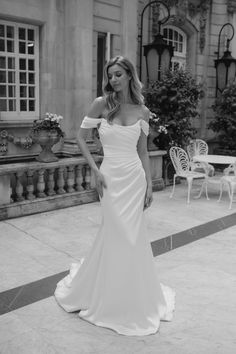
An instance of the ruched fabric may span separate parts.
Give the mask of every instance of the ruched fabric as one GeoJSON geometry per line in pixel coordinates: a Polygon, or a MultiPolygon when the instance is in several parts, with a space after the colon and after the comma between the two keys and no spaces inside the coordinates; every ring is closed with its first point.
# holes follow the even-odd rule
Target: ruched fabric
{"type": "Polygon", "coordinates": [[[154,333],[158,330],[161,320],[170,321],[173,315],[175,294],[172,289],[161,284],[158,279],[156,265],[154,261],[150,243],[148,239],[147,230],[143,208],[147,184],[143,167],[137,151],[137,143],[142,130],[148,135],[148,124],[143,120],[129,126],[122,126],[114,123],[110,124],[102,118],[98,129],[104,153],[104,158],[100,169],[106,180],[107,186],[101,199],[102,221],[94,243],[86,259],[78,264],[73,264],[70,273],[58,283],[55,293],[58,302],[67,312],[78,311],[80,317],[96,325],[109,328],[123,335],[135,335],[140,336],[154,333]]]}
{"type": "MultiPolygon", "coordinates": [[[[95,128],[100,124],[102,120],[107,120],[104,118],[93,118],[86,116],[85,116],[81,124],[81,128],[89,129],[91,128],[95,128]]],[[[150,134],[149,133],[149,125],[145,120],[141,119],[136,123],[138,123],[139,121],[141,128],[145,134],[146,135],[150,134]]],[[[135,122],[134,126],[136,124],[135,122]]]]}

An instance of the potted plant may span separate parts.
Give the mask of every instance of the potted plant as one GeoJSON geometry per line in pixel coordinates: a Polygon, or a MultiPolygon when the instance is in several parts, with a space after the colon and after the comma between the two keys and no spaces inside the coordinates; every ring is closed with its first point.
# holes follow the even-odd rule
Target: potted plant
{"type": "Polygon", "coordinates": [[[52,150],[52,146],[56,144],[63,136],[64,138],[64,133],[61,128],[60,122],[63,118],[62,116],[52,113],[47,113],[41,118],[33,121],[33,125],[31,129],[30,135],[33,141],[33,142],[37,143],[41,146],[42,150],[40,154],[35,158],[41,162],[51,162],[59,160],[55,155],[52,150]]]}
{"type": "Polygon", "coordinates": [[[215,100],[215,104],[213,106],[213,111],[215,112],[215,116],[212,120],[208,125],[208,129],[210,129],[214,132],[218,133],[217,140],[218,138],[219,147],[216,152],[218,154],[225,155],[229,155],[236,156],[236,82],[232,82],[224,89],[220,97],[215,100]]]}
{"type": "Polygon", "coordinates": [[[203,91],[200,84],[197,84],[196,81],[189,72],[181,69],[173,71],[168,70],[159,81],[152,82],[148,88],[144,92],[145,99],[147,107],[158,117],[158,122],[157,129],[156,128],[151,116],[150,124],[151,128],[158,131],[159,133],[154,142],[159,148],[167,150],[174,145],[184,147],[187,145],[189,140],[193,138],[196,132],[195,128],[193,126],[193,120],[199,117],[199,114],[197,109],[199,101],[203,95],[203,91]],[[163,127],[160,132],[159,126],[163,127]]]}

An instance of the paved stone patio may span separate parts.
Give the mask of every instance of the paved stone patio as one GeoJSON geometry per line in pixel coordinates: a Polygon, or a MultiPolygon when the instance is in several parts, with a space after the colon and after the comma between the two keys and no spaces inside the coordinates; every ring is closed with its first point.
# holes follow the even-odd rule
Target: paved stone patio
{"type": "MultiPolygon", "coordinates": [[[[204,196],[199,199],[192,199],[190,204],[186,204],[186,184],[182,183],[177,186],[174,198],[169,200],[170,187],[155,193],[153,206],[146,212],[154,255],[160,272],[159,276],[162,282],[176,289],[176,309],[173,322],[162,322],[160,330],[157,334],[145,337],[129,337],[121,336],[108,329],[99,328],[80,319],[76,313],[68,314],[57,305],[52,295],[57,278],[62,276],[61,272],[67,271],[71,263],[85,256],[94,239],[100,220],[100,209],[99,202],[0,222],[0,354],[48,354],[52,353],[85,354],[205,354],[232,354],[236,352],[236,256],[236,204],[228,211],[228,199],[226,192],[221,203],[217,203],[218,194],[217,190],[210,190],[208,202],[204,196]]],[[[196,195],[199,187],[195,184],[192,195],[196,195]]]]}

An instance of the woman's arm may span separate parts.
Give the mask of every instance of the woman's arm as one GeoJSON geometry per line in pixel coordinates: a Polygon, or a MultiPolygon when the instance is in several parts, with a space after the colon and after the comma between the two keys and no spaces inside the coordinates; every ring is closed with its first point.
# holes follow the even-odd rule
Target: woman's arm
{"type": "MultiPolygon", "coordinates": [[[[77,142],[83,155],[87,161],[89,165],[95,176],[96,187],[98,192],[101,198],[103,195],[103,188],[107,188],[106,183],[104,177],[99,170],[92,156],[86,143],[86,140],[88,135],[89,129],[83,128],[80,127],[78,132],[76,136],[77,142]]],[[[100,117],[102,114],[105,108],[105,102],[103,98],[99,97],[94,100],[88,112],[88,117],[93,118],[95,119],[100,117]]]]}
{"type": "MultiPolygon", "coordinates": [[[[149,157],[147,149],[147,137],[143,131],[141,129],[141,132],[137,147],[137,150],[144,169],[147,183],[147,188],[144,205],[144,209],[145,209],[150,206],[153,199],[152,196],[152,183],[150,167],[149,161],[149,157]]],[[[144,107],[144,119],[148,124],[149,118],[149,112],[148,108],[144,107]]]]}

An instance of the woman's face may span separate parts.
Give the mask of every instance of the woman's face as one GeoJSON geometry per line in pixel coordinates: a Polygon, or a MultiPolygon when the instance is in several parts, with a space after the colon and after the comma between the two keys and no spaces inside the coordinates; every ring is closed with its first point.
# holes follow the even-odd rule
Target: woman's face
{"type": "Polygon", "coordinates": [[[124,69],[120,66],[116,64],[108,68],[108,79],[111,86],[115,92],[118,92],[126,90],[129,86],[130,77],[124,69]]]}

